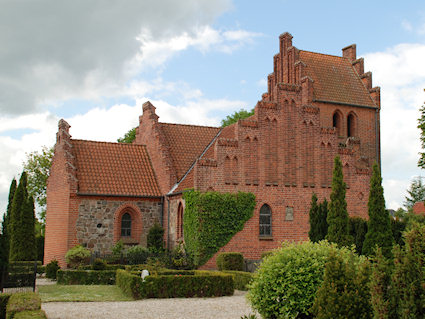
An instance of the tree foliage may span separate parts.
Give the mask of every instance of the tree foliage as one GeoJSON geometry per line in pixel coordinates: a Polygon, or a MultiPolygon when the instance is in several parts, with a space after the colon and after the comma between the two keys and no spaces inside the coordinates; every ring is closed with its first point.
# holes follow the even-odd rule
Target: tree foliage
{"type": "Polygon", "coordinates": [[[352,255],[348,260],[342,256],[336,251],[331,251],[326,263],[323,282],[319,288],[315,300],[312,311],[317,319],[367,319],[372,318],[372,310],[370,302],[370,291],[368,286],[370,275],[370,264],[365,258],[355,258],[352,255]]]}
{"type": "Polygon", "coordinates": [[[310,229],[309,233],[309,237],[312,242],[317,242],[321,240],[325,239],[328,229],[327,219],[327,215],[328,203],[326,199],[321,203],[317,203],[317,195],[313,192],[309,214],[310,229]]]}
{"type": "Polygon", "coordinates": [[[349,232],[353,239],[353,242],[356,247],[356,251],[359,255],[362,254],[362,249],[365,238],[367,231],[367,222],[366,220],[359,217],[350,217],[349,220],[349,232]]]}
{"type": "Polygon", "coordinates": [[[34,202],[32,196],[28,194],[27,187],[27,175],[25,171],[23,171],[17,188],[14,194],[13,199],[12,206],[8,228],[10,231],[10,243],[9,260],[14,261],[30,261],[36,259],[36,254],[35,231],[34,226],[35,222],[34,209],[34,202]]]}
{"type": "Polygon", "coordinates": [[[236,111],[231,115],[226,116],[226,118],[221,121],[221,126],[223,127],[228,126],[232,124],[237,122],[239,120],[247,118],[253,115],[254,115],[254,109],[248,111],[244,109],[239,110],[241,111],[236,111]]]}
{"type": "Polygon", "coordinates": [[[164,249],[164,237],[163,239],[164,233],[164,229],[157,223],[155,223],[149,230],[147,237],[147,248],[151,251],[157,253],[162,252],[164,249]]]}
{"type": "Polygon", "coordinates": [[[381,247],[383,255],[389,258],[392,254],[391,252],[394,241],[391,228],[391,224],[389,214],[385,207],[385,201],[383,191],[381,174],[378,165],[374,163],[372,175],[370,182],[370,189],[368,205],[369,222],[368,223],[368,231],[363,244],[362,253],[367,256],[373,255],[376,246],[381,247]]]}
{"type": "Polygon", "coordinates": [[[27,186],[28,194],[33,197],[38,206],[40,210],[39,216],[43,225],[44,225],[45,221],[46,199],[47,178],[49,177],[50,169],[54,152],[53,148],[49,148],[44,145],[40,151],[35,151],[31,153],[27,154],[26,161],[23,163],[24,167],[24,171],[26,172],[28,180],[27,186]]]}
{"type": "MultiPolygon", "coordinates": [[[[417,128],[421,129],[420,130],[420,135],[421,147],[423,151],[425,148],[425,105],[422,105],[420,109],[420,116],[418,120],[418,124],[417,128]]],[[[425,152],[421,152],[419,153],[420,157],[418,163],[418,167],[423,168],[425,168],[425,152]]]]}
{"type": "Polygon", "coordinates": [[[412,181],[410,186],[408,190],[407,189],[408,196],[405,196],[405,200],[403,204],[406,209],[407,210],[411,209],[416,202],[421,202],[425,201],[425,185],[422,181],[423,177],[421,176],[416,176],[412,181]]]}
{"type": "Polygon", "coordinates": [[[136,136],[136,127],[131,129],[122,137],[117,139],[117,142],[122,143],[131,143],[135,140],[136,136]]]}
{"type": "Polygon", "coordinates": [[[334,161],[334,166],[332,184],[332,192],[331,192],[327,218],[328,228],[328,232],[326,236],[327,240],[335,243],[339,246],[348,246],[352,244],[353,240],[349,233],[348,222],[349,224],[349,218],[347,210],[347,205],[345,197],[346,193],[346,184],[343,180],[342,163],[338,155],[334,161]]]}
{"type": "Polygon", "coordinates": [[[0,246],[0,267],[8,263],[9,258],[10,238],[10,218],[13,200],[14,195],[16,191],[17,185],[16,180],[17,179],[13,178],[10,187],[9,192],[7,209],[3,217],[2,225],[1,229],[0,246]]]}

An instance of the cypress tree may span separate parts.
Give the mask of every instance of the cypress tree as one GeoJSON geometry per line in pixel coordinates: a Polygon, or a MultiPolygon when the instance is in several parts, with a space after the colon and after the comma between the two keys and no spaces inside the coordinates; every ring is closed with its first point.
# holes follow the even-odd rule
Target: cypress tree
{"type": "Polygon", "coordinates": [[[368,228],[363,245],[362,253],[367,256],[373,255],[376,246],[381,247],[382,253],[385,257],[390,258],[392,255],[393,238],[389,214],[385,209],[385,202],[380,171],[376,162],[373,166],[373,171],[370,183],[370,189],[368,205],[368,211],[369,217],[368,228]]]}
{"type": "Polygon", "coordinates": [[[327,208],[328,204],[325,198],[323,203],[318,204],[316,194],[313,193],[312,197],[311,206],[309,213],[309,218],[310,226],[309,237],[312,242],[317,242],[326,238],[327,231],[328,226],[327,221],[327,208]]]}
{"type": "Polygon", "coordinates": [[[21,212],[22,243],[20,243],[19,258],[18,260],[24,260],[29,261],[36,260],[36,251],[35,228],[34,201],[32,196],[28,196],[26,199],[21,212]]]}
{"type": "MultiPolygon", "coordinates": [[[[30,227],[28,226],[31,221],[34,223],[34,209],[32,209],[32,217],[27,217],[32,202],[32,208],[34,202],[28,199],[27,186],[27,176],[25,172],[23,172],[20,179],[18,186],[14,195],[12,205],[9,223],[10,235],[10,240],[9,261],[29,260],[25,256],[25,254],[31,254],[31,252],[25,252],[27,243],[25,243],[28,237],[25,233],[30,227]],[[28,223],[27,225],[24,220],[28,223]]],[[[32,233],[34,236],[34,228],[32,228],[32,233]]]]}
{"type": "Polygon", "coordinates": [[[17,180],[13,179],[10,186],[8,201],[7,210],[3,216],[1,236],[0,241],[0,267],[8,263],[9,257],[10,236],[9,235],[9,223],[13,199],[16,189],[16,181],[17,180]]]}
{"type": "Polygon", "coordinates": [[[349,234],[349,226],[348,228],[349,219],[347,209],[347,204],[345,199],[346,189],[346,185],[343,180],[342,163],[338,155],[334,161],[334,166],[332,184],[332,191],[330,197],[330,201],[328,209],[327,221],[328,225],[328,231],[326,238],[328,241],[333,242],[341,246],[348,246],[352,244],[352,238],[349,234]]]}
{"type": "Polygon", "coordinates": [[[319,241],[318,237],[319,237],[317,226],[318,224],[318,215],[319,207],[317,204],[317,196],[314,192],[312,195],[311,202],[311,206],[309,212],[309,220],[310,226],[309,237],[310,241],[314,242],[318,242],[319,241]]]}

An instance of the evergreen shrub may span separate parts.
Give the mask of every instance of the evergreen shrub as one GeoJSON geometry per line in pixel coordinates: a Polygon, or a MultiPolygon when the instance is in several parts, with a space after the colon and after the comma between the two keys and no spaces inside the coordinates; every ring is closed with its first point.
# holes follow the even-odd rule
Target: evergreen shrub
{"type": "Polygon", "coordinates": [[[115,284],[116,271],[112,270],[57,270],[57,283],[67,285],[111,285],[115,284]]]}
{"type": "Polygon", "coordinates": [[[56,280],[57,276],[57,272],[60,268],[60,267],[57,260],[52,260],[51,262],[46,265],[46,276],[47,278],[56,280]]]}
{"type": "Polygon", "coordinates": [[[226,253],[222,253],[218,254],[216,261],[217,268],[221,271],[222,270],[228,270],[243,271],[244,261],[243,255],[241,253],[235,252],[224,252],[226,253]]]}
{"type": "Polygon", "coordinates": [[[105,270],[107,269],[107,265],[105,261],[99,258],[96,258],[93,262],[92,266],[91,264],[91,269],[94,270],[105,270]]]}
{"type": "Polygon", "coordinates": [[[147,259],[150,255],[150,253],[148,249],[139,245],[135,246],[133,246],[129,248],[126,252],[126,257],[130,265],[141,264],[142,264],[146,263],[147,259]]]}
{"type": "Polygon", "coordinates": [[[364,242],[367,231],[367,220],[363,219],[359,217],[349,217],[349,233],[352,237],[354,242],[354,244],[356,247],[356,251],[359,256],[362,252],[363,242],[364,242]]]}
{"type": "Polygon", "coordinates": [[[252,217],[255,205],[255,194],[239,192],[237,194],[213,192],[202,193],[194,190],[183,193],[183,197],[186,204],[184,217],[184,239],[187,253],[191,256],[194,266],[198,267],[204,264],[222,247],[227,244],[234,235],[243,229],[245,222],[252,217]]]}
{"type": "Polygon", "coordinates": [[[155,253],[159,253],[163,251],[164,249],[164,237],[163,239],[164,234],[164,230],[159,224],[155,223],[149,230],[147,237],[147,247],[151,252],[155,253]]]}
{"type": "Polygon", "coordinates": [[[370,265],[366,258],[353,255],[347,260],[335,250],[330,252],[325,268],[324,279],[317,292],[312,311],[317,319],[372,319],[372,310],[370,302],[370,292],[369,288],[370,270],[370,265]]]}
{"type": "Polygon", "coordinates": [[[65,257],[66,261],[71,268],[78,268],[78,267],[89,263],[91,255],[90,250],[81,246],[82,245],[76,245],[76,246],[72,248],[66,253],[65,257]]]}
{"type": "Polygon", "coordinates": [[[255,274],[248,272],[241,271],[227,270],[222,271],[222,272],[230,274],[233,276],[234,284],[234,288],[238,290],[242,290],[244,291],[248,290],[248,285],[252,280],[255,274]]]}
{"type": "Polygon", "coordinates": [[[116,284],[125,294],[131,296],[135,299],[153,298],[202,297],[206,297],[232,295],[234,290],[234,284],[232,275],[220,272],[200,271],[195,271],[195,275],[183,275],[179,274],[167,275],[151,275],[146,277],[144,282],[140,276],[123,270],[117,270],[117,277],[116,284]]]}
{"type": "Polygon", "coordinates": [[[25,293],[16,293],[11,295],[7,304],[6,311],[6,319],[10,319],[14,318],[15,314],[23,311],[32,310],[41,310],[41,301],[40,297],[36,294],[31,292],[27,292],[25,293]]]}
{"type": "Polygon", "coordinates": [[[349,249],[343,248],[338,249],[335,244],[328,243],[327,241],[322,241],[317,243],[308,242],[298,243],[292,243],[284,242],[281,249],[276,251],[270,256],[264,259],[254,276],[253,280],[249,286],[248,298],[254,308],[265,318],[294,318],[298,315],[309,315],[309,310],[313,304],[317,289],[323,281],[324,270],[327,259],[331,251],[336,251],[346,259],[353,254],[349,249]]]}
{"type": "Polygon", "coordinates": [[[11,295],[12,294],[2,293],[0,295],[0,319],[5,319],[6,317],[6,307],[9,299],[11,295]]]}

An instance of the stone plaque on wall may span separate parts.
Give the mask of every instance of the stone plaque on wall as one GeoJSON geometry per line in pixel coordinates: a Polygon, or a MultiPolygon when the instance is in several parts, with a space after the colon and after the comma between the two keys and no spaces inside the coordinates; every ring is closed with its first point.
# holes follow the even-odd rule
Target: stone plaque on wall
{"type": "Polygon", "coordinates": [[[291,207],[287,206],[286,209],[285,220],[290,221],[294,220],[293,219],[293,207],[291,207]]]}

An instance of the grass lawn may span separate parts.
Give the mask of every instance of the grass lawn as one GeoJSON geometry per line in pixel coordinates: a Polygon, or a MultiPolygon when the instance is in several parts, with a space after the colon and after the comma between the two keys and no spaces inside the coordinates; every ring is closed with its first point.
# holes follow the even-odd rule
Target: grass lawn
{"type": "Polygon", "coordinates": [[[44,286],[39,286],[38,289],[39,296],[41,297],[42,302],[64,302],[88,302],[101,301],[130,301],[134,299],[125,295],[124,295],[118,287],[114,285],[48,285],[44,286]]]}

